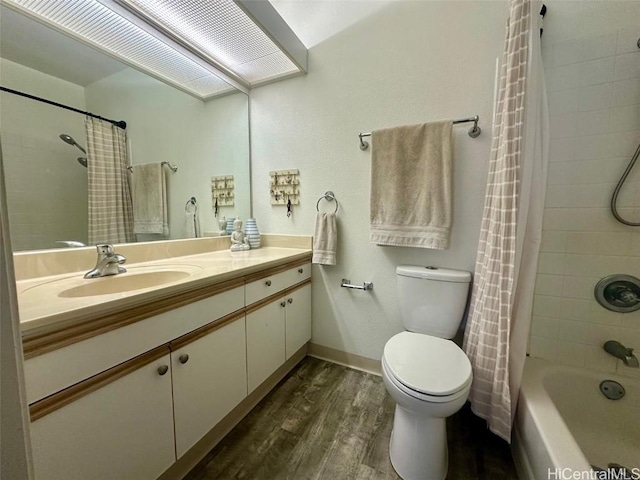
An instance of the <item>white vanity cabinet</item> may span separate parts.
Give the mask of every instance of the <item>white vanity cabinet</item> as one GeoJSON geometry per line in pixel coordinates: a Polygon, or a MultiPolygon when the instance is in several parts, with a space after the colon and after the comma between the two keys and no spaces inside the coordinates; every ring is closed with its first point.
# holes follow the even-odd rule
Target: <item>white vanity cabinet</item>
{"type": "Polygon", "coordinates": [[[150,480],[175,477],[174,472],[193,461],[194,453],[211,449],[216,426],[239,421],[274,383],[267,383],[250,396],[266,380],[277,381],[304,356],[304,346],[311,336],[311,265],[305,259],[166,298],[121,312],[100,320],[97,331],[80,330],[75,338],[56,340],[62,346],[47,343],[43,352],[34,352],[27,361],[26,376],[33,400],[30,405],[32,441],[36,480],[150,480]]]}
{"type": "Polygon", "coordinates": [[[247,396],[246,344],[245,339],[245,316],[242,312],[237,315],[190,334],[171,343],[171,363],[172,367],[176,452],[179,459],[188,450],[247,396]],[[225,322],[221,328],[215,324],[225,322]]]}
{"type": "Polygon", "coordinates": [[[273,373],[286,360],[285,345],[285,314],[286,302],[283,296],[266,304],[255,310],[248,312],[246,317],[247,333],[247,369],[248,391],[250,393],[273,373]]]}
{"type": "Polygon", "coordinates": [[[298,350],[311,339],[311,288],[309,283],[305,283],[299,286],[287,289],[285,293],[266,303],[260,302],[253,307],[247,310],[247,358],[248,388],[249,394],[257,387],[298,350]]]}
{"type": "Polygon", "coordinates": [[[136,480],[155,479],[175,462],[172,409],[172,391],[169,348],[165,347],[143,355],[127,363],[126,367],[115,367],[55,398],[57,404],[41,402],[39,410],[32,411],[31,438],[36,480],[136,480]]]}
{"type": "Polygon", "coordinates": [[[311,339],[311,284],[306,284],[300,288],[288,290],[286,297],[285,320],[285,345],[286,359],[288,359],[297,351],[311,339]]]}

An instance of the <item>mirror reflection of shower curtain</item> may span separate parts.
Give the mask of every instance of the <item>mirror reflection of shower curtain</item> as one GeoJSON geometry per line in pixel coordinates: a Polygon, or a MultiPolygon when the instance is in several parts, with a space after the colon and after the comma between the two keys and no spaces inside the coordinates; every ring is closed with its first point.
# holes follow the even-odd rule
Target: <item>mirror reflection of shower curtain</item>
{"type": "Polygon", "coordinates": [[[85,122],[87,145],[88,169],[88,214],[89,232],[88,236],[90,244],[103,243],[117,243],[134,242],[135,238],[133,234],[133,212],[130,174],[127,168],[129,164],[126,141],[126,131],[108,122],[93,118],[87,117],[85,122]]]}

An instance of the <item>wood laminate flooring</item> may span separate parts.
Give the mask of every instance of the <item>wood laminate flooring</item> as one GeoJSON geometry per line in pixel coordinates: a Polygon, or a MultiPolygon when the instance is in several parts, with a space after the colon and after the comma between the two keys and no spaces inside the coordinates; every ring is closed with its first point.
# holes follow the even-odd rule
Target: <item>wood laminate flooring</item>
{"type": "MultiPolygon", "coordinates": [[[[388,447],[392,427],[395,404],[386,391],[381,377],[310,357],[306,358],[290,372],[205,458],[184,480],[227,480],[236,479],[259,480],[331,480],[400,479],[389,462],[388,447]]],[[[485,422],[475,416],[466,407],[447,421],[449,449],[449,480],[508,480],[517,478],[508,444],[486,430],[485,422]]]]}

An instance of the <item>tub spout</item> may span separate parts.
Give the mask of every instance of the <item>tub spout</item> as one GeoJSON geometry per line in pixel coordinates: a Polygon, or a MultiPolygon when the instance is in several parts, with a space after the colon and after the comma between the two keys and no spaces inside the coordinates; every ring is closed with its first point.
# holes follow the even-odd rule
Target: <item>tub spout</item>
{"type": "Polygon", "coordinates": [[[611,340],[606,342],[603,346],[604,350],[608,353],[622,360],[627,366],[635,368],[639,368],[640,365],[637,357],[633,353],[633,349],[627,348],[623,345],[616,341],[611,340]]]}

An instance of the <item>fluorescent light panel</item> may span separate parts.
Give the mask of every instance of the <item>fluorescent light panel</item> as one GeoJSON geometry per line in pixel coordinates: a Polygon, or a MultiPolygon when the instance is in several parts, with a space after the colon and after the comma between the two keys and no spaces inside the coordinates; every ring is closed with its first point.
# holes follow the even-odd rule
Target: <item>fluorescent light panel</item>
{"type": "Polygon", "coordinates": [[[7,4],[107,54],[201,99],[205,99],[229,93],[236,87],[246,92],[248,87],[302,72],[306,67],[306,49],[279,17],[279,32],[285,31],[297,41],[298,50],[303,49],[303,62],[294,53],[295,62],[232,0],[2,0],[7,4]]]}
{"type": "Polygon", "coordinates": [[[233,0],[121,0],[143,15],[186,42],[228,69],[249,84],[261,83],[273,78],[297,73],[301,71],[261,29],[245,13],[233,0]]]}

